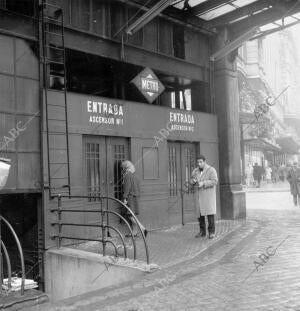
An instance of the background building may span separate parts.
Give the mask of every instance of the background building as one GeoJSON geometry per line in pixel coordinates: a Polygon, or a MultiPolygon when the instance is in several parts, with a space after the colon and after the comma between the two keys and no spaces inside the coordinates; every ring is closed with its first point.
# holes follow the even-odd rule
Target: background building
{"type": "Polygon", "coordinates": [[[298,108],[297,105],[297,97],[299,94],[299,90],[296,86],[298,77],[295,68],[299,68],[299,60],[293,36],[289,30],[279,32],[247,42],[239,49],[238,65],[239,77],[240,109],[240,118],[242,138],[241,141],[243,170],[245,175],[245,169],[249,164],[252,165],[257,162],[261,166],[285,165],[291,162],[298,157],[299,143],[299,136],[294,123],[288,121],[287,113],[294,116],[298,108]],[[274,101],[273,107],[268,107],[267,102],[271,103],[274,101]]]}

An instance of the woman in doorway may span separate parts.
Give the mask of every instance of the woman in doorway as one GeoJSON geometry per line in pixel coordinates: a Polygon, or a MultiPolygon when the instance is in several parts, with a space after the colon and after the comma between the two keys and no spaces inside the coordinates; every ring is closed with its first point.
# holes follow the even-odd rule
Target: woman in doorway
{"type": "MultiPolygon", "coordinates": [[[[128,206],[135,216],[139,215],[139,206],[140,188],[139,181],[135,173],[135,166],[129,161],[127,160],[122,162],[122,168],[124,172],[123,175],[123,200],[124,204],[128,206]]],[[[140,227],[143,231],[146,238],[147,235],[147,231],[144,226],[127,211],[126,211],[125,215],[132,229],[134,236],[137,236],[138,232],[138,224],[140,227]]]]}

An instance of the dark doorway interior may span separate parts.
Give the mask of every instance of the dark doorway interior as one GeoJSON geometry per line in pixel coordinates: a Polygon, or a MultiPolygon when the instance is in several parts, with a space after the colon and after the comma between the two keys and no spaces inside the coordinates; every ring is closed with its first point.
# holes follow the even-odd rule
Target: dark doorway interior
{"type": "MultiPolygon", "coordinates": [[[[0,196],[0,214],[7,219],[14,229],[21,243],[23,249],[25,262],[26,279],[33,279],[39,283],[42,290],[42,268],[43,264],[42,259],[43,244],[42,233],[42,227],[38,220],[42,218],[40,217],[41,205],[41,196],[37,194],[6,194],[0,196]]],[[[12,265],[12,274],[20,276],[21,266],[17,247],[14,239],[6,225],[2,224],[2,238],[8,250],[8,251],[12,265]]],[[[4,276],[6,276],[6,264],[4,264],[4,276]]]]}

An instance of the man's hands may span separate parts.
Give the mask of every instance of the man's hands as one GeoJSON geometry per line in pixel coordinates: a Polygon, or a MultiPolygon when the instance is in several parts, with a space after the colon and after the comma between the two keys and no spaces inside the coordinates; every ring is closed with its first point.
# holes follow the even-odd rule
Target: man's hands
{"type": "Polygon", "coordinates": [[[202,181],[198,183],[198,187],[200,188],[204,187],[204,182],[202,181]]]}
{"type": "Polygon", "coordinates": [[[128,201],[127,199],[124,199],[123,203],[126,205],[127,205],[128,201]]]}

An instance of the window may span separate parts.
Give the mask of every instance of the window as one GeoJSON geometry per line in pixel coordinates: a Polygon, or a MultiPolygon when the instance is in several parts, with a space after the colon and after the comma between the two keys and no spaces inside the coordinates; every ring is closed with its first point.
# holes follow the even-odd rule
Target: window
{"type": "Polygon", "coordinates": [[[168,173],[169,190],[169,194],[172,198],[172,196],[177,196],[178,192],[177,181],[177,158],[176,147],[174,146],[169,146],[169,168],[168,173]]]}
{"type": "Polygon", "coordinates": [[[173,27],[173,46],[174,56],[183,59],[185,59],[185,42],[184,31],[184,27],[180,25],[174,24],[173,27]]]}
{"type": "MultiPolygon", "coordinates": [[[[96,196],[101,195],[100,182],[100,145],[96,143],[87,143],[85,144],[86,150],[85,155],[86,159],[87,179],[87,188],[88,196],[96,196]]],[[[89,201],[96,201],[96,199],[89,199],[89,201]]]]}
{"type": "Polygon", "coordinates": [[[113,152],[114,160],[113,158],[114,164],[113,162],[114,168],[114,197],[120,200],[122,200],[123,191],[122,176],[122,170],[121,165],[122,161],[126,160],[125,144],[117,144],[113,145],[113,152]]]}
{"type": "Polygon", "coordinates": [[[159,35],[158,42],[159,52],[170,55],[173,55],[173,40],[172,31],[173,31],[172,24],[169,22],[162,19],[160,19],[159,22],[159,35]]]}
{"type": "Polygon", "coordinates": [[[117,39],[121,40],[122,35],[122,31],[121,30],[126,24],[126,13],[125,6],[121,3],[117,2],[113,2],[112,4],[111,2],[111,36],[113,39],[117,39]]]}
{"type": "Polygon", "coordinates": [[[1,8],[18,13],[24,15],[30,16],[34,16],[35,12],[35,6],[37,5],[36,0],[0,0],[0,8],[1,8]]]}
{"type": "MultiPolygon", "coordinates": [[[[142,27],[142,29],[138,31],[132,35],[128,35],[127,40],[128,38],[128,43],[138,46],[142,46],[143,44],[143,33],[144,29],[142,27]]],[[[138,10],[129,7],[127,11],[127,17],[128,25],[130,25],[135,21],[142,15],[143,15],[143,12],[141,10],[138,14],[137,11],[138,10]]]]}
{"type": "Polygon", "coordinates": [[[155,179],[159,179],[159,163],[158,148],[148,147],[144,147],[142,150],[143,168],[143,178],[146,179],[150,179],[154,180],[155,179]]]}
{"type": "Polygon", "coordinates": [[[191,101],[191,90],[189,89],[184,89],[186,90],[175,91],[171,92],[171,107],[174,108],[186,110],[192,110],[191,101]]]}
{"type": "MultiPolygon", "coordinates": [[[[183,158],[184,164],[183,162],[184,168],[184,185],[188,185],[191,178],[191,174],[196,165],[195,160],[196,157],[195,152],[195,145],[187,146],[182,145],[183,147],[183,151],[184,153],[183,158]]],[[[190,187],[185,187],[188,194],[193,192],[193,189],[190,187]]]]}
{"type": "Polygon", "coordinates": [[[109,2],[107,1],[103,1],[93,0],[92,9],[92,31],[96,33],[107,37],[109,36],[111,31],[110,10],[109,2]]]}
{"type": "Polygon", "coordinates": [[[90,1],[82,0],[73,0],[70,2],[71,6],[71,25],[78,28],[85,30],[89,30],[90,26],[90,1]]]}

